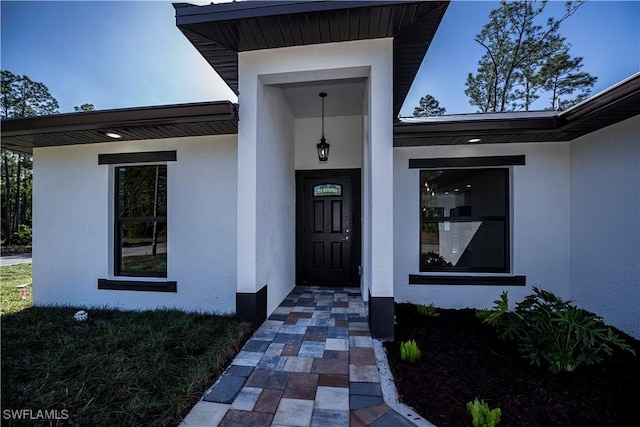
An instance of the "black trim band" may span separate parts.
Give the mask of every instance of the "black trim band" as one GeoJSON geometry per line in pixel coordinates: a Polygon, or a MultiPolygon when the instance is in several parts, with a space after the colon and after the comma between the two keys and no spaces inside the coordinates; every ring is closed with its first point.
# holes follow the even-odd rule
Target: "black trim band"
{"type": "Polygon", "coordinates": [[[369,325],[372,337],[378,339],[392,341],[394,340],[394,314],[395,304],[394,297],[372,297],[369,291],[369,325]]]}
{"type": "Polygon", "coordinates": [[[236,295],[236,318],[240,321],[246,321],[252,323],[256,328],[262,324],[267,318],[267,285],[265,285],[255,293],[237,292],[236,295]]]}
{"type": "Polygon", "coordinates": [[[526,276],[445,276],[441,275],[437,276],[431,275],[415,275],[409,274],[409,285],[470,285],[475,286],[479,285],[484,286],[526,286],[526,276]]]}
{"type": "Polygon", "coordinates": [[[444,158],[418,159],[409,159],[409,169],[423,168],[427,168],[431,169],[436,168],[476,167],[504,166],[521,165],[525,165],[525,155],[516,155],[512,156],[498,156],[476,157],[444,158]]]}
{"type": "Polygon", "coordinates": [[[111,290],[139,291],[160,292],[177,292],[177,281],[152,282],[146,281],[120,280],[98,279],[98,289],[111,290]]]}
{"type": "Polygon", "coordinates": [[[138,152],[126,153],[104,154],[98,154],[98,165],[110,164],[131,163],[159,162],[170,161],[177,161],[177,150],[170,150],[168,151],[138,152]]]}

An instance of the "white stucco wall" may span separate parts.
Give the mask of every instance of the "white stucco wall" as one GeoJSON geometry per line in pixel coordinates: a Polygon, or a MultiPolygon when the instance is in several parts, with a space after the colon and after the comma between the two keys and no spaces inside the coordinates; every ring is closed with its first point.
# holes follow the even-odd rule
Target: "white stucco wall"
{"type": "Polygon", "coordinates": [[[575,140],[571,142],[571,251],[572,298],[578,305],[603,317],[605,321],[640,339],[640,116],[632,118],[575,140]]]}
{"type": "Polygon", "coordinates": [[[56,304],[65,305],[118,307],[124,309],[153,309],[159,307],[173,307],[190,311],[235,312],[236,254],[236,182],[237,178],[236,135],[83,145],[34,149],[34,226],[33,283],[34,305],[56,304]],[[167,162],[168,196],[168,280],[177,282],[177,293],[101,290],[96,287],[98,278],[125,279],[113,276],[113,165],[98,165],[98,154],[177,150],[177,162],[167,162]]]}
{"type": "MultiPolygon", "coordinates": [[[[240,166],[238,180],[238,292],[255,292],[262,287],[257,269],[259,253],[257,239],[258,198],[262,197],[258,191],[258,181],[265,178],[256,173],[260,157],[257,145],[263,134],[259,124],[263,113],[258,93],[260,85],[267,87],[291,83],[318,82],[357,78],[367,78],[368,94],[366,115],[368,119],[368,138],[371,147],[362,164],[362,168],[369,171],[370,181],[362,186],[365,192],[369,191],[370,197],[363,209],[370,209],[369,223],[363,224],[363,232],[371,229],[369,252],[363,252],[363,264],[370,269],[369,279],[373,296],[393,296],[393,208],[388,198],[393,189],[392,114],[393,39],[388,39],[369,40],[243,52],[238,54],[240,95],[238,100],[241,105],[238,140],[238,162],[240,166]],[[376,191],[367,190],[366,185],[371,185],[376,191]]],[[[290,231],[293,236],[295,228],[293,223],[290,231]]],[[[272,307],[270,298],[268,313],[272,307]]],[[[332,145],[332,158],[335,152],[332,145]]]]}
{"type": "Polygon", "coordinates": [[[530,294],[532,285],[551,291],[563,298],[570,298],[569,243],[570,239],[569,174],[569,143],[530,143],[522,144],[477,145],[398,148],[394,148],[394,275],[395,297],[397,302],[431,303],[444,308],[489,308],[504,289],[497,286],[464,286],[408,285],[408,274],[429,274],[419,272],[419,232],[420,228],[419,169],[408,169],[409,158],[434,158],[512,155],[525,155],[526,166],[512,166],[511,181],[511,211],[512,245],[511,269],[513,275],[526,275],[527,287],[513,286],[504,287],[513,303],[530,294]]]}
{"type": "Polygon", "coordinates": [[[325,117],[325,132],[327,140],[330,144],[330,156],[326,162],[319,162],[316,146],[320,139],[321,118],[300,118],[295,120],[295,170],[327,169],[346,169],[362,167],[362,147],[363,143],[362,130],[362,115],[351,116],[325,117]]]}
{"type": "MultiPolygon", "coordinates": [[[[259,289],[268,284],[267,305],[267,312],[271,313],[282,301],[295,286],[295,183],[294,156],[294,124],[293,115],[280,88],[259,85],[258,98],[261,113],[258,117],[258,132],[257,147],[258,151],[257,174],[257,226],[256,243],[257,255],[256,282],[259,289]]],[[[239,267],[243,260],[238,260],[239,267]]]]}

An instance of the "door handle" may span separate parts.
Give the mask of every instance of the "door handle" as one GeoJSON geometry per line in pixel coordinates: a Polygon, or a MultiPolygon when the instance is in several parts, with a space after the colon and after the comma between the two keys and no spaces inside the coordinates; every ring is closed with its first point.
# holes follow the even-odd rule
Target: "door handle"
{"type": "Polygon", "coordinates": [[[341,240],[344,241],[348,241],[350,237],[349,235],[350,231],[350,228],[346,228],[345,230],[346,236],[341,240]]]}

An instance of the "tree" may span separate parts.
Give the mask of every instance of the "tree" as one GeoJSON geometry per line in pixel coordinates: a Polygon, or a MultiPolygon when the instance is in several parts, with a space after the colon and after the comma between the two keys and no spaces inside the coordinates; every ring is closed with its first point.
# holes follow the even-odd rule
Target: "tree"
{"type": "Polygon", "coordinates": [[[94,111],[95,109],[94,105],[93,104],[85,103],[79,106],[74,106],[75,113],[76,112],[83,112],[94,111]]]}
{"type": "MultiPolygon", "coordinates": [[[[31,227],[32,160],[30,156],[14,153],[2,148],[2,160],[1,179],[2,183],[1,198],[3,216],[2,221],[2,230],[6,244],[11,244],[23,226],[31,227]]],[[[58,113],[59,106],[57,101],[50,93],[47,87],[42,83],[33,81],[25,75],[21,76],[2,69],[1,76],[0,112],[3,119],[52,114],[58,113]]]]}
{"type": "Polygon", "coordinates": [[[2,118],[28,117],[29,116],[53,114],[58,113],[59,105],[57,101],[50,93],[47,87],[43,83],[31,81],[26,75],[20,76],[5,70],[1,70],[1,108],[2,118]]]}
{"type": "Polygon", "coordinates": [[[415,117],[420,117],[435,116],[442,115],[446,113],[446,109],[444,107],[440,107],[439,103],[433,96],[429,95],[425,95],[420,99],[419,104],[414,110],[413,115],[415,117]]]}
{"type": "Polygon", "coordinates": [[[480,112],[489,112],[529,110],[533,102],[540,97],[541,91],[552,91],[552,106],[557,102],[557,96],[576,93],[579,98],[587,95],[596,78],[579,71],[582,59],[568,56],[570,46],[559,33],[560,24],[576,12],[585,1],[567,2],[564,15],[558,19],[549,18],[545,27],[535,23],[544,10],[547,2],[543,0],[539,4],[535,0],[501,1],[499,8],[492,10],[489,16],[489,21],[475,39],[486,51],[478,62],[478,69],[476,74],[469,73],[466,84],[465,94],[469,96],[471,105],[477,106],[480,112]],[[556,80],[556,85],[549,84],[552,80],[556,80]]]}
{"type": "Polygon", "coordinates": [[[560,109],[567,108],[580,102],[587,98],[591,93],[591,89],[597,80],[597,77],[594,77],[585,72],[581,71],[582,65],[582,57],[571,58],[567,48],[560,51],[546,61],[541,70],[541,74],[545,76],[546,80],[543,85],[544,89],[550,92],[550,100],[551,104],[549,109],[560,109]],[[566,97],[574,95],[576,94],[575,98],[560,102],[566,97]]]}

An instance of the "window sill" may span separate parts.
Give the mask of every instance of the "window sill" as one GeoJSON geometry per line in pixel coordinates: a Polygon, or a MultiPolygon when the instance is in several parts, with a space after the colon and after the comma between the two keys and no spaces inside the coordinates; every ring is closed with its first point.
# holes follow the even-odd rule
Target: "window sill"
{"type": "Polygon", "coordinates": [[[526,286],[526,276],[463,276],[441,275],[425,275],[409,274],[409,285],[445,285],[462,286],[466,285],[473,286],[526,286]]]}
{"type": "Polygon", "coordinates": [[[98,279],[98,289],[111,290],[137,291],[158,292],[177,292],[177,281],[156,281],[120,280],[98,279]]]}

